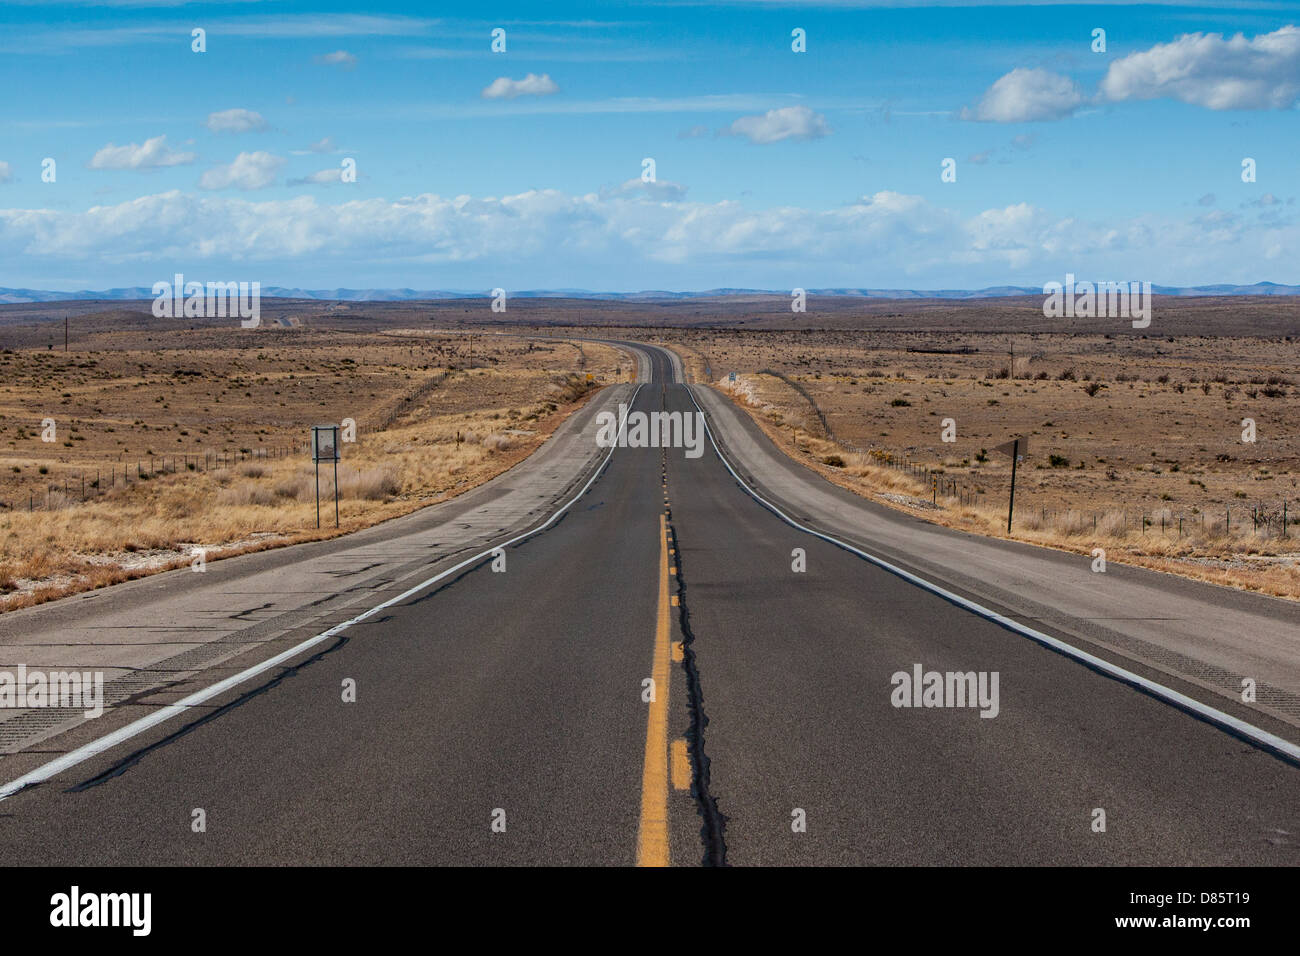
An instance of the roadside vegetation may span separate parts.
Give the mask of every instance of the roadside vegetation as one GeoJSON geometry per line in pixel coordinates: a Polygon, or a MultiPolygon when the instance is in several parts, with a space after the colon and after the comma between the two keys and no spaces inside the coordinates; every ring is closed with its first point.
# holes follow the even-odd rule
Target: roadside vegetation
{"type": "Polygon", "coordinates": [[[423,334],[409,345],[384,342],[347,351],[351,361],[319,365],[288,346],[259,353],[272,367],[233,416],[212,395],[230,391],[233,363],[259,361],[242,351],[166,352],[159,356],[98,352],[97,368],[112,370],[74,386],[61,379],[61,393],[76,387],[74,408],[55,411],[62,435],[81,436],[81,441],[40,442],[40,415],[15,410],[51,406],[13,369],[36,365],[40,377],[58,374],[44,361],[13,352],[1,393],[9,427],[0,431],[8,486],[0,486],[0,610],[18,607],[191,563],[201,551],[205,560],[327,537],[356,530],[455,496],[505,471],[526,457],[599,387],[628,374],[630,360],[612,348],[557,340],[540,345],[520,338],[477,335],[472,368],[464,338],[423,334]],[[334,530],[334,470],[326,463],[319,468],[321,529],[316,528],[316,472],[304,443],[310,422],[337,422],[349,416],[357,422],[356,442],[343,444],[338,471],[339,531],[334,530]],[[153,395],[177,363],[199,372],[185,388],[160,391],[166,400],[148,409],[131,392],[153,395]],[[164,458],[156,433],[182,438],[180,453],[164,458]],[[441,368],[418,360],[440,345],[441,368]],[[98,475],[83,491],[85,475],[98,475]],[[315,377],[301,370],[316,364],[315,377]],[[135,375],[118,377],[127,365],[135,375]]]}
{"type": "Polygon", "coordinates": [[[1033,351],[1007,362],[1007,335],[988,343],[969,335],[966,354],[921,345],[926,337],[910,334],[892,342],[840,333],[792,336],[783,352],[780,332],[761,336],[695,335],[681,351],[695,380],[707,380],[748,412],[785,452],[839,485],[932,522],[988,536],[1005,537],[1011,460],[993,449],[1017,434],[1029,436],[1032,447],[1018,469],[1013,539],[1086,554],[1103,547],[1108,559],[1282,597],[1300,600],[1300,434],[1288,426],[1300,413],[1300,386],[1284,368],[1300,357],[1298,343],[1286,341],[1167,339],[1125,351],[1101,341],[1025,337],[1018,347],[1033,351]],[[1253,419],[1261,433],[1257,442],[1244,441],[1242,419],[1253,419]],[[942,421],[956,422],[956,442],[941,441],[942,421]]]}

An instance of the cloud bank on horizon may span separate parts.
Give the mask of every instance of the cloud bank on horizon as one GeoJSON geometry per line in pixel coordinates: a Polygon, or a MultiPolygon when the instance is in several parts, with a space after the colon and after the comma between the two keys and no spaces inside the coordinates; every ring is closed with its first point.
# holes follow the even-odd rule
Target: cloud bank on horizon
{"type": "Polygon", "coordinates": [[[468,3],[425,18],[381,0],[367,14],[345,14],[303,3],[187,3],[135,0],[128,4],[16,4],[0,9],[0,75],[12,104],[0,127],[0,286],[66,290],[149,284],[176,271],[302,287],[694,289],[741,286],[939,288],[1039,285],[1070,274],[1171,285],[1300,281],[1296,112],[1300,91],[1300,10],[1287,4],[1041,5],[1017,8],[949,2],[847,5],[728,3],[612,10],[593,3],[503,6],[494,20],[468,3]]]}

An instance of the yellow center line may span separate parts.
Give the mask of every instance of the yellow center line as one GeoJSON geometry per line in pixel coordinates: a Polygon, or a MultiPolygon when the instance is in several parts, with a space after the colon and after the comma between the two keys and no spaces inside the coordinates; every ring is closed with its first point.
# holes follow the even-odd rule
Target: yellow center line
{"type": "Polygon", "coordinates": [[[678,738],[673,741],[671,747],[671,769],[672,783],[675,790],[681,791],[690,790],[691,774],[690,758],[686,739],[678,738]]]}
{"type": "Polygon", "coordinates": [[[665,866],[669,865],[668,812],[669,755],[667,717],[670,676],[670,627],[668,581],[669,574],[665,515],[660,515],[660,537],[661,549],[656,630],[652,668],[655,695],[649,705],[643,773],[642,797],[637,852],[637,866],[665,866]]]}

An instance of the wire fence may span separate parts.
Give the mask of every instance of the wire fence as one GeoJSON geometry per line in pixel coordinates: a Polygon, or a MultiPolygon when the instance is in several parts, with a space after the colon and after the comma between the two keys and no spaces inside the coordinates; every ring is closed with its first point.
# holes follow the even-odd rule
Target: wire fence
{"type": "MultiPolygon", "coordinates": [[[[302,455],[310,462],[311,441],[305,440],[298,443],[282,444],[266,448],[141,457],[133,461],[123,461],[95,469],[64,470],[60,481],[47,482],[43,491],[28,490],[26,498],[0,502],[0,510],[52,511],[72,504],[88,502],[121,488],[169,475],[201,474],[247,462],[281,460],[302,455]]],[[[423,382],[378,417],[357,422],[357,434],[385,431],[398,420],[414,411],[420,402],[449,378],[456,370],[447,369],[423,382]]]]}
{"type": "MultiPolygon", "coordinates": [[[[1290,528],[1300,525],[1300,516],[1286,497],[1274,502],[1257,501],[1253,504],[1211,506],[1175,513],[1171,508],[1134,509],[1124,506],[1109,509],[1049,508],[1046,503],[1016,505],[1015,515],[1019,524],[1049,525],[1054,522],[1068,522],[1077,531],[1127,534],[1131,531],[1142,535],[1159,533],[1168,536],[1184,537],[1192,533],[1244,533],[1248,527],[1252,534],[1291,537],[1290,528]]],[[[929,487],[932,507],[945,507],[954,500],[958,507],[1006,506],[1008,491],[1003,490],[991,497],[984,482],[977,485],[954,478],[926,464],[878,450],[866,452],[878,465],[905,473],[929,487]]]]}
{"type": "Polygon", "coordinates": [[[449,369],[428,379],[398,402],[394,407],[374,421],[370,426],[374,431],[382,431],[386,429],[399,419],[414,410],[418,403],[446,381],[454,373],[449,369]]]}
{"type": "MultiPolygon", "coordinates": [[[[1125,505],[1104,510],[1054,509],[1043,503],[1017,507],[1014,524],[1043,526],[1064,521],[1075,530],[1122,534],[1135,533],[1183,537],[1196,532],[1203,536],[1208,532],[1228,535],[1245,532],[1286,538],[1291,536],[1290,528],[1300,525],[1300,517],[1284,498],[1274,503],[1258,501],[1254,504],[1198,506],[1175,514],[1170,508],[1132,509],[1125,505]]],[[[847,439],[836,435],[826,416],[813,396],[801,383],[776,370],[763,369],[758,372],[778,378],[801,396],[816,416],[827,439],[847,450],[872,459],[878,464],[905,473],[929,487],[932,507],[946,507],[953,501],[959,507],[1007,507],[1007,490],[1001,490],[997,497],[990,498],[986,481],[978,484],[965,482],[927,464],[878,449],[866,449],[847,439]]]]}
{"type": "Polygon", "coordinates": [[[124,461],[105,467],[64,472],[60,481],[47,482],[43,492],[29,491],[25,500],[0,501],[0,509],[33,511],[40,510],[56,510],[69,504],[86,502],[110,493],[116,489],[152,480],[160,476],[182,474],[197,474],[230,467],[243,462],[277,460],[310,453],[310,442],[293,445],[281,445],[267,448],[143,457],[132,461],[124,461]]]}

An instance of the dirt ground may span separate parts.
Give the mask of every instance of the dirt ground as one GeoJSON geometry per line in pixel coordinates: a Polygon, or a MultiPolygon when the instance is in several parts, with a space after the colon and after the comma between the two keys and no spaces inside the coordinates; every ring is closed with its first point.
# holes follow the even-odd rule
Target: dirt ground
{"type": "Polygon", "coordinates": [[[807,313],[791,314],[789,297],[757,294],[606,301],[512,298],[505,313],[492,313],[487,299],[389,303],[265,300],[262,328],[246,332],[223,321],[153,319],[146,304],[77,302],[0,305],[0,588],[22,600],[62,560],[107,562],[121,574],[147,552],[175,561],[192,542],[222,540],[235,549],[307,535],[303,442],[310,424],[352,418],[358,423],[359,444],[345,449],[344,521],[364,522],[460,491],[528,454],[587,385],[629,379],[631,363],[617,352],[564,337],[638,338],[666,343],[683,355],[692,378],[730,392],[790,454],[829,478],[894,507],[979,533],[1005,536],[1011,460],[994,449],[1019,434],[1030,446],[1017,471],[1015,538],[1086,553],[1101,546],[1109,558],[1300,599],[1300,483],[1300,303],[1292,297],[1156,298],[1149,329],[1103,318],[1046,319],[1040,299],[910,300],[809,295],[807,313]],[[94,511],[130,521],[131,534],[78,520],[79,537],[51,529],[51,514],[71,522],[85,478],[90,509],[100,495],[153,502],[141,512],[94,511]],[[177,489],[167,502],[144,494],[140,474],[177,489]],[[41,441],[50,417],[56,423],[54,442],[41,441]],[[242,474],[247,467],[268,469],[269,479],[242,474]]]}
{"type": "MultiPolygon", "coordinates": [[[[198,329],[109,329],[83,332],[67,352],[45,348],[6,348],[0,351],[0,608],[19,606],[185,563],[201,548],[206,559],[334,534],[332,514],[321,532],[315,528],[315,476],[306,444],[311,424],[355,422],[355,442],[343,444],[339,478],[341,531],[354,530],[460,493],[502,472],[535,449],[594,389],[634,374],[627,355],[597,344],[497,333],[394,328],[361,332],[308,328],[258,330],[198,329]]],[[[332,469],[321,471],[321,496],[332,512],[332,469]]]]}
{"type": "Polygon", "coordinates": [[[994,450],[1017,435],[1027,437],[1029,450],[1017,466],[1015,537],[1074,550],[1109,547],[1111,557],[1289,597],[1300,597],[1300,432],[1294,427],[1300,413],[1300,342],[1287,337],[1125,336],[820,330],[805,332],[695,332],[677,343],[697,380],[712,382],[755,415],[788,451],[838,482],[943,523],[1005,536],[1011,458],[994,450]]]}

